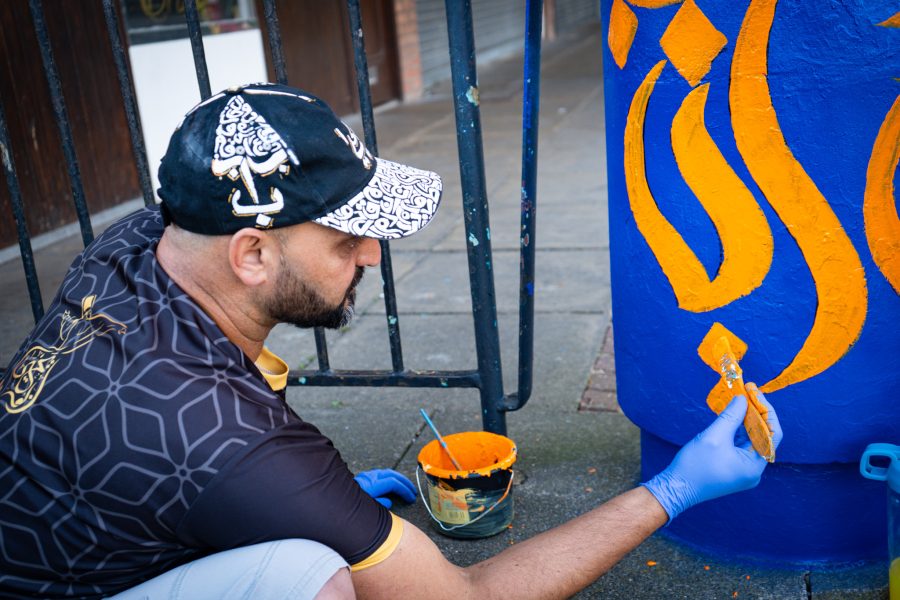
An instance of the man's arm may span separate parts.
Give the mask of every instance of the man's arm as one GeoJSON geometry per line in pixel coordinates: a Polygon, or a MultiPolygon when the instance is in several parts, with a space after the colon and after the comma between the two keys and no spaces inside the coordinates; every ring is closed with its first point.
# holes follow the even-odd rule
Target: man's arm
{"type": "MultiPolygon", "coordinates": [[[[752,449],[748,440],[735,445],[735,434],[742,424],[747,408],[747,400],[739,395],[710,426],[682,448],[668,468],[642,486],[620,495],[587,513],[564,524],[518,544],[491,558],[467,568],[456,567],[445,559],[435,544],[420,530],[406,522],[399,546],[386,560],[372,567],[353,573],[354,585],[359,598],[464,598],[563,598],[571,596],[604,574],[624,556],[670,519],[697,503],[753,487],[757,485],[767,462],[752,449]]],[[[760,399],[769,407],[768,418],[776,447],[782,437],[777,415],[765,399],[760,399]]]]}
{"type": "Polygon", "coordinates": [[[435,544],[421,530],[404,521],[404,532],[399,546],[387,560],[370,568],[352,574],[358,598],[454,598],[568,598],[598,578],[667,521],[669,516],[647,488],[639,487],[617,497],[593,510],[562,525],[513,546],[492,558],[466,568],[457,567],[445,559],[435,544]]]}

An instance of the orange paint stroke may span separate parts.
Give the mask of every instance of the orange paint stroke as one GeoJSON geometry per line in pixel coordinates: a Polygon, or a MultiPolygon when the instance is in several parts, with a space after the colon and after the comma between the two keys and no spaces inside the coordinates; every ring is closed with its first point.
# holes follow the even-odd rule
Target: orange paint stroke
{"type": "Polygon", "coordinates": [[[894,174],[900,162],[900,96],[898,96],[881,126],[875,142],[868,166],[864,205],[865,226],[868,243],[875,262],[898,294],[900,294],[900,223],[894,198],[894,174]]]}
{"type": "Polygon", "coordinates": [[[711,281],[703,265],[678,232],[661,213],[647,182],[644,146],[644,125],[649,99],[660,73],[667,61],[662,60],[650,71],[635,94],[626,120],[624,167],[630,206],[638,228],[650,247],[672,287],[680,308],[694,312],[703,312],[725,305],[758,287],[770,267],[773,245],[767,222],[749,192],[727,164],[704,128],[703,113],[708,86],[703,86],[688,95],[673,125],[673,149],[686,180],[708,212],[723,241],[724,260],[716,278],[711,281]]]}
{"type": "Polygon", "coordinates": [[[783,136],[772,102],[767,80],[767,60],[768,42],[777,0],[752,0],[744,19],[732,62],[730,101],[733,128],[738,149],[754,179],[795,240],[809,267],[816,289],[818,301],[813,325],[807,338],[792,362],[774,379],[761,388],[767,393],[819,375],[840,360],[858,338],[865,320],[867,307],[867,289],[864,271],[857,253],[827,201],[791,152],[783,136]]]}
{"type": "Polygon", "coordinates": [[[891,28],[900,28],[900,11],[898,13],[878,24],[878,26],[886,27],[891,28]]]}
{"type": "Polygon", "coordinates": [[[704,207],[713,223],[722,242],[723,259],[716,276],[712,281],[695,282],[681,281],[672,287],[683,286],[685,291],[676,294],[685,297],[681,307],[697,312],[723,306],[749,293],[761,285],[771,265],[774,246],[772,234],[764,215],[752,194],[729,165],[709,134],[705,124],[704,113],[710,84],[705,84],[689,92],[674,118],[671,135],[673,152],[684,180],[704,207]]]}
{"type": "Polygon", "coordinates": [[[686,0],[674,16],[660,39],[660,45],[668,58],[677,70],[693,87],[699,84],[711,69],[712,62],[721,52],[727,44],[727,38],[719,31],[714,26],[693,0],[686,0]]]}
{"type": "Polygon", "coordinates": [[[629,4],[643,8],[648,8],[653,9],[660,8],[680,3],[684,0],[629,0],[629,4]]]}
{"type": "Polygon", "coordinates": [[[617,65],[620,69],[624,68],[635,36],[638,24],[637,18],[631,9],[625,4],[624,0],[614,0],[610,13],[607,41],[610,51],[617,65]]]}

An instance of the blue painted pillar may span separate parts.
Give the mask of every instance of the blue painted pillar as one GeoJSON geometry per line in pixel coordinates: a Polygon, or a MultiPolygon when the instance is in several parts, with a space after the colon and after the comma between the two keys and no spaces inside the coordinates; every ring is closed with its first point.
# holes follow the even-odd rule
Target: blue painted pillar
{"type": "Polygon", "coordinates": [[[873,0],[602,0],[613,311],[619,401],[626,415],[642,429],[642,476],[646,479],[665,467],[680,447],[715,418],[705,401],[719,376],[701,361],[696,350],[714,323],[720,323],[749,346],[741,362],[745,379],[757,383],[780,414],[785,439],[757,489],[697,506],[675,520],[665,533],[704,551],[780,564],[846,563],[887,558],[884,490],[858,476],[858,460],[868,442],[900,443],[900,237],[895,185],[900,147],[900,18],[896,2],[873,0]]]}

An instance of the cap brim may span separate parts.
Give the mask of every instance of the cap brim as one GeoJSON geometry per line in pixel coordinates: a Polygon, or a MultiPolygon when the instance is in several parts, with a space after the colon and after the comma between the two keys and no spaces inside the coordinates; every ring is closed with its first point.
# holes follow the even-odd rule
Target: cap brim
{"type": "Polygon", "coordinates": [[[436,213],[441,199],[442,183],[439,175],[402,164],[377,158],[375,173],[367,185],[357,194],[341,207],[321,217],[314,219],[316,223],[357,236],[388,240],[412,235],[426,226],[436,213]]]}

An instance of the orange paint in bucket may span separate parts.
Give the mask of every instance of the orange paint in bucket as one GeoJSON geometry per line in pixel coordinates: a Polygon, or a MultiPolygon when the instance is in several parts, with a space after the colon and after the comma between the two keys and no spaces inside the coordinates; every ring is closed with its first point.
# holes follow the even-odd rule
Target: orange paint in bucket
{"type": "Polygon", "coordinates": [[[422,449],[418,456],[418,465],[425,474],[423,487],[417,470],[416,477],[422,499],[438,530],[448,536],[462,538],[479,538],[494,535],[505,529],[513,519],[513,500],[511,488],[514,474],[512,467],[517,457],[515,442],[503,436],[487,432],[464,432],[443,436],[450,450],[459,463],[461,470],[455,467],[436,439],[422,449]]]}

